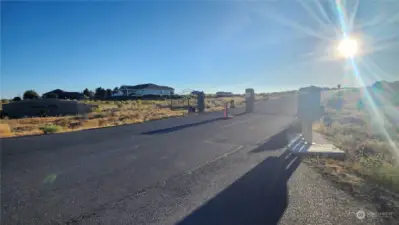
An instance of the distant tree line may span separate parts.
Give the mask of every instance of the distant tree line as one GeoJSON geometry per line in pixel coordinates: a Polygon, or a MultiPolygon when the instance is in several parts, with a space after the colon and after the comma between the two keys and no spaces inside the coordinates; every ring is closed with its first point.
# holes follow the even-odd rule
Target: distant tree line
{"type": "Polygon", "coordinates": [[[114,93],[117,93],[119,90],[118,86],[117,88],[116,86],[113,90],[108,88],[106,89],[101,87],[97,87],[94,91],[90,90],[87,88],[84,89],[83,92],[82,92],[85,97],[91,99],[97,99],[101,100],[106,99],[112,97],[113,92],[114,93]]]}
{"type": "MultiPolygon", "coordinates": [[[[111,97],[113,93],[115,93],[119,91],[119,87],[115,87],[113,90],[108,88],[107,89],[100,87],[98,87],[93,91],[87,88],[86,88],[81,92],[87,100],[88,99],[94,99],[103,100],[111,97]]],[[[44,96],[40,96],[35,90],[28,90],[23,93],[22,99],[20,96],[13,97],[12,101],[17,101],[33,99],[37,99],[44,98],[44,96]]],[[[47,93],[49,94],[46,94],[45,98],[57,98],[57,94],[51,93],[47,93]]]]}

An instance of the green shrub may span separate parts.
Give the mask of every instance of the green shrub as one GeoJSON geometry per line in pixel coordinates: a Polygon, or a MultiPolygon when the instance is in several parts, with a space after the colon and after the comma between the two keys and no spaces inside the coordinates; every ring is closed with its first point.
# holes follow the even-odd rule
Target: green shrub
{"type": "Polygon", "coordinates": [[[39,129],[43,131],[44,134],[55,133],[60,131],[63,129],[59,126],[55,125],[45,125],[39,128],[39,129]]]}
{"type": "Polygon", "coordinates": [[[102,111],[103,110],[99,107],[95,107],[93,110],[93,112],[101,113],[102,111]]]}
{"type": "Polygon", "coordinates": [[[18,97],[14,97],[13,100],[14,101],[21,101],[21,98],[17,96],[18,97]]]}
{"type": "Polygon", "coordinates": [[[388,188],[395,191],[399,191],[399,170],[398,166],[396,166],[390,163],[383,161],[379,155],[375,155],[377,156],[362,157],[360,161],[364,171],[363,172],[368,175],[369,178],[375,181],[379,184],[388,188]]]}
{"type": "Polygon", "coordinates": [[[23,98],[24,100],[27,99],[38,99],[39,97],[39,96],[36,91],[32,90],[28,90],[23,94],[23,98]]]}

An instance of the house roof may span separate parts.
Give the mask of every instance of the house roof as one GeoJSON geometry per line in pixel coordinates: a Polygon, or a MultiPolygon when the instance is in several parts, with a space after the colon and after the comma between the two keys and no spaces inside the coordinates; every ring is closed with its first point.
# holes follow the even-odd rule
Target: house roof
{"type": "Polygon", "coordinates": [[[60,95],[64,94],[65,95],[83,95],[82,93],[78,92],[67,92],[60,89],[55,89],[55,90],[42,94],[44,95],[51,94],[55,93],[54,94],[60,95]]]}
{"type": "Polygon", "coordinates": [[[60,89],[56,89],[51,91],[50,91],[43,94],[43,95],[55,93],[53,94],[59,94],[64,93],[64,91],[60,89]]]}
{"type": "Polygon", "coordinates": [[[160,89],[164,90],[166,89],[170,90],[174,90],[173,88],[166,86],[162,86],[150,83],[146,84],[141,84],[132,86],[128,85],[123,85],[119,88],[122,89],[160,89]]]}

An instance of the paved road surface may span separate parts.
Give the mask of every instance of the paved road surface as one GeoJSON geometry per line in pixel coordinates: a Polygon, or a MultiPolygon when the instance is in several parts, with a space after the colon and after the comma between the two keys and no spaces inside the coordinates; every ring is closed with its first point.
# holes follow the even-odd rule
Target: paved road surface
{"type": "Polygon", "coordinates": [[[234,110],[237,116],[228,120],[219,119],[221,112],[204,115],[156,121],[148,123],[64,134],[8,139],[2,140],[2,170],[1,185],[2,224],[209,224],[276,224],[279,219],[281,224],[365,224],[353,214],[365,205],[355,201],[344,193],[334,188],[330,184],[304,165],[300,165],[300,161],[284,151],[284,132],[280,132],[295,120],[296,99],[291,96],[259,103],[253,114],[240,114],[240,109],[234,110]]]}

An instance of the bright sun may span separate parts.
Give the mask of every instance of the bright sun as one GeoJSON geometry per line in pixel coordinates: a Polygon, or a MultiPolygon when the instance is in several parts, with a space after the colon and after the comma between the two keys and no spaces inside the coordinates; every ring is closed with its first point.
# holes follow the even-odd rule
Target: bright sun
{"type": "Polygon", "coordinates": [[[345,38],[340,42],[338,46],[338,50],[344,57],[348,58],[352,57],[356,55],[358,51],[358,44],[356,40],[349,38],[345,38]]]}

